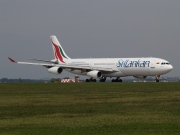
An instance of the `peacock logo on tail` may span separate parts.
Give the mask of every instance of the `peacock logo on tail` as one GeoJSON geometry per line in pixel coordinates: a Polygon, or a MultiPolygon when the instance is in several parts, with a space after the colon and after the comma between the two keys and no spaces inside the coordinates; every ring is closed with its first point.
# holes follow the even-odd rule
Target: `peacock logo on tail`
{"type": "Polygon", "coordinates": [[[59,60],[60,62],[65,63],[66,58],[67,59],[70,59],[66,54],[59,42],[56,37],[57,36],[51,36],[51,41],[53,46],[54,54],[55,58],[59,60]]]}

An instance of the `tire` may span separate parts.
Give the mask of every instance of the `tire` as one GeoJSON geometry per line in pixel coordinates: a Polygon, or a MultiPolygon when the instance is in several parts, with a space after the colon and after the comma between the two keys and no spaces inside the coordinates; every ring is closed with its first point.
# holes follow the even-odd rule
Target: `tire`
{"type": "Polygon", "coordinates": [[[105,79],[100,79],[99,83],[100,82],[105,82],[105,79]]]}
{"type": "Polygon", "coordinates": [[[86,79],[86,82],[90,82],[90,80],[88,79],[86,79]]]}
{"type": "Polygon", "coordinates": [[[156,80],[156,82],[159,82],[159,80],[156,80]]]}
{"type": "Polygon", "coordinates": [[[119,79],[119,82],[122,82],[122,79],[119,79]]]}

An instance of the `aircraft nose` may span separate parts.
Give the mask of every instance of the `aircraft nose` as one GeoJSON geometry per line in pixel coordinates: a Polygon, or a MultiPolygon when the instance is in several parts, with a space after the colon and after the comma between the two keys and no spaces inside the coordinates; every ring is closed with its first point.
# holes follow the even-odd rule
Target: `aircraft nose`
{"type": "Polygon", "coordinates": [[[170,72],[173,68],[173,66],[171,65],[169,65],[168,69],[170,72]]]}
{"type": "Polygon", "coordinates": [[[172,67],[174,66],[170,65],[171,66],[171,70],[174,68],[172,67]]]}

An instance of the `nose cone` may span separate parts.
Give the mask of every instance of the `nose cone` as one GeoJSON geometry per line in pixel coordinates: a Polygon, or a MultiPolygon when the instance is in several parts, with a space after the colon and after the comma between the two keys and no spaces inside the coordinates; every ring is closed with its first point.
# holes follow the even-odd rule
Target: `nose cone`
{"type": "Polygon", "coordinates": [[[168,70],[169,73],[173,68],[173,66],[171,65],[169,65],[167,70],[168,70]]]}
{"type": "Polygon", "coordinates": [[[171,64],[169,68],[171,71],[173,68],[173,66],[171,64]]]}

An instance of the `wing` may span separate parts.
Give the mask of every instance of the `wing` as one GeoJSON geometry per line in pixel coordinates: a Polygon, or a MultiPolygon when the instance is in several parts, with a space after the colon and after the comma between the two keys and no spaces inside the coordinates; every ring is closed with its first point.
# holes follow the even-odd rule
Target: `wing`
{"type": "MultiPolygon", "coordinates": [[[[34,65],[38,65],[46,67],[51,67],[56,66],[56,64],[50,63],[38,63],[24,62],[18,62],[13,59],[9,57],[8,57],[10,61],[14,63],[21,64],[34,65]]],[[[42,59],[42,61],[43,61],[43,60],[42,59]]],[[[45,61],[44,60],[44,62],[45,62],[45,61]]],[[[49,62],[49,61],[48,60],[48,62],[49,62]]]]}
{"type": "Polygon", "coordinates": [[[49,60],[36,59],[33,58],[28,60],[32,60],[44,62],[53,63],[57,64],[58,62],[58,60],[57,59],[49,60]]]}
{"type": "MultiPolygon", "coordinates": [[[[119,71],[119,70],[111,68],[99,67],[83,66],[82,64],[81,66],[77,65],[78,66],[74,65],[59,64],[53,63],[55,62],[49,63],[39,63],[23,62],[18,62],[13,59],[9,57],[8,57],[11,62],[19,64],[34,65],[38,65],[43,66],[47,68],[54,67],[60,67],[65,69],[69,68],[67,69],[72,69],[87,70],[93,70],[104,71],[108,72],[119,71]]],[[[47,62],[52,62],[47,60],[46,60],[32,59],[35,60],[47,62]]]]}

